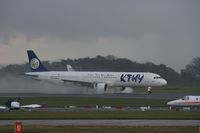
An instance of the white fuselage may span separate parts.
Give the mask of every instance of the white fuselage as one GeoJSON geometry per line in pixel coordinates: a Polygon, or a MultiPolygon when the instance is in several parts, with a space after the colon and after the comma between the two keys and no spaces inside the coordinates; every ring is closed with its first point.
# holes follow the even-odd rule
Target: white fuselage
{"type": "Polygon", "coordinates": [[[91,84],[100,83],[104,83],[108,85],[109,86],[129,87],[134,86],[162,86],[167,84],[167,81],[156,74],[147,72],[89,72],[69,71],[48,71],[46,72],[32,72],[24,73],[27,75],[35,78],[41,80],[47,80],[47,81],[60,83],[67,82],[72,82],[77,83],[75,82],[84,83],[93,83],[91,84]]]}
{"type": "Polygon", "coordinates": [[[176,107],[174,106],[185,107],[196,106],[200,106],[200,96],[186,96],[180,99],[171,101],[167,103],[167,105],[172,106],[176,107]]]}

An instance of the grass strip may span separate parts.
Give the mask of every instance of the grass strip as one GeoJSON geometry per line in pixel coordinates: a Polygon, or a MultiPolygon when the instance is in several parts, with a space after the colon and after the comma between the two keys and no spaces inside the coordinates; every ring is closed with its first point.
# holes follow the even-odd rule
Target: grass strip
{"type": "Polygon", "coordinates": [[[17,112],[13,111],[15,112],[6,112],[0,113],[0,120],[27,120],[32,119],[30,120],[37,119],[41,119],[45,120],[50,119],[163,119],[180,120],[178,119],[184,120],[182,119],[189,120],[200,120],[200,118],[199,111],[144,111],[146,112],[138,111],[91,111],[71,112],[17,112]]]}
{"type": "MultiPolygon", "coordinates": [[[[40,103],[44,103],[48,105],[48,107],[62,107],[71,105],[78,106],[90,105],[91,106],[99,105],[100,106],[104,105],[105,106],[121,106],[119,105],[128,106],[148,106],[146,105],[153,106],[166,106],[166,103],[170,100],[158,99],[139,99],[121,98],[98,98],[76,97],[20,97],[20,102],[25,105],[26,104],[40,103]]],[[[0,97],[0,105],[4,105],[5,103],[8,99],[12,99],[16,100],[18,98],[16,97],[0,97]]]]}

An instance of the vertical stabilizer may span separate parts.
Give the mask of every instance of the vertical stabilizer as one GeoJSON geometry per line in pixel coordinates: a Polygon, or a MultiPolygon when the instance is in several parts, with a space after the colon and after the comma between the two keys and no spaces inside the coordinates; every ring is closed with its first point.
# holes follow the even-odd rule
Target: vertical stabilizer
{"type": "Polygon", "coordinates": [[[41,72],[48,71],[43,65],[39,59],[34,52],[35,51],[29,50],[27,50],[27,52],[29,60],[29,65],[32,72],[41,72]]]}

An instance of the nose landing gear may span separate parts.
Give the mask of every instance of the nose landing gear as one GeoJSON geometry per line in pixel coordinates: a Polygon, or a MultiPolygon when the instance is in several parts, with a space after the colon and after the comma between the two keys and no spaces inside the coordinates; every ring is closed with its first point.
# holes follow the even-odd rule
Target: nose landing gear
{"type": "Polygon", "coordinates": [[[147,89],[147,93],[149,96],[152,92],[151,93],[151,88],[150,85],[147,89]]]}

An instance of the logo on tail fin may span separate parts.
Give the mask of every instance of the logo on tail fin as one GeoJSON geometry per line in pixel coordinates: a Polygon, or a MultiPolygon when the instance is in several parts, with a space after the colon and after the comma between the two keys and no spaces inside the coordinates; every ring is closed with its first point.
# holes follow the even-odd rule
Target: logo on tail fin
{"type": "Polygon", "coordinates": [[[29,65],[31,69],[31,72],[43,72],[48,71],[43,65],[40,60],[36,55],[34,52],[35,51],[29,50],[27,50],[28,57],[29,61],[29,65]]]}
{"type": "Polygon", "coordinates": [[[36,69],[39,68],[40,63],[38,59],[37,58],[33,58],[32,60],[31,58],[30,65],[32,69],[36,69]]]}

